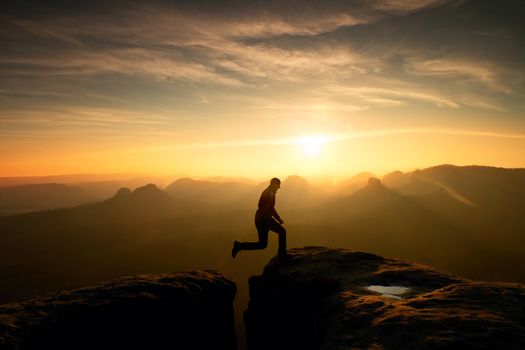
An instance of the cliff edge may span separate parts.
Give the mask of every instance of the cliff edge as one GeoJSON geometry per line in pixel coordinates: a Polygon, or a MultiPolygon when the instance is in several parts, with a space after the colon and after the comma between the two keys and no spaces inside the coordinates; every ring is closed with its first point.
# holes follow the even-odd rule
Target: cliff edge
{"type": "Polygon", "coordinates": [[[68,291],[59,292],[40,297],[36,297],[9,304],[0,305],[0,349],[131,349],[138,348],[149,349],[160,348],[197,349],[225,349],[232,350],[237,348],[235,335],[232,303],[236,292],[236,285],[219,273],[212,271],[193,271],[186,272],[125,277],[95,286],[68,291]]]}
{"type": "Polygon", "coordinates": [[[250,304],[244,316],[247,330],[248,349],[493,349],[525,349],[525,284],[478,282],[464,279],[436,271],[428,267],[397,259],[388,259],[372,254],[339,249],[329,249],[321,247],[306,247],[290,250],[291,260],[282,262],[275,258],[268,263],[262,275],[250,277],[250,304]]]}

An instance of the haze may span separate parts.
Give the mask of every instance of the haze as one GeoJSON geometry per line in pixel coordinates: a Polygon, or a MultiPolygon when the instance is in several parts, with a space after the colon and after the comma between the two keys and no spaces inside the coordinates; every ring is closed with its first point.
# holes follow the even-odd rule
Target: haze
{"type": "Polygon", "coordinates": [[[87,3],[55,1],[2,1],[0,28],[0,176],[28,176],[71,173],[117,173],[182,174],[193,176],[225,176],[262,178],[289,175],[345,177],[363,170],[379,173],[420,168],[443,163],[525,167],[524,72],[523,1],[490,1],[421,0],[333,1],[316,2],[296,0],[283,2],[277,1],[91,1],[87,3]]]}

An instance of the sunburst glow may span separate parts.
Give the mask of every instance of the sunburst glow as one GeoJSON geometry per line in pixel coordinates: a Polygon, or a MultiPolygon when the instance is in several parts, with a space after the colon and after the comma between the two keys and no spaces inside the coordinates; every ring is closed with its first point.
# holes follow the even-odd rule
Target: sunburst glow
{"type": "Polygon", "coordinates": [[[314,136],[310,136],[302,137],[298,139],[297,143],[302,146],[304,153],[309,156],[319,156],[321,152],[321,146],[327,142],[327,137],[320,135],[316,135],[314,136]]]}

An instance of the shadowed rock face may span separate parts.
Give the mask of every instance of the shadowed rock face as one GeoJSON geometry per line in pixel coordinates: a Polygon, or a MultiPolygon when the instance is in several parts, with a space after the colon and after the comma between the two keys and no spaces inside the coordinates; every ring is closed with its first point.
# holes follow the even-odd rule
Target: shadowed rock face
{"type": "Polygon", "coordinates": [[[427,267],[400,260],[384,258],[376,255],[339,249],[326,249],[319,246],[290,250],[291,258],[289,262],[281,262],[275,258],[266,266],[262,275],[250,277],[250,303],[245,315],[248,349],[505,349],[525,349],[525,286],[521,284],[475,282],[435,271],[427,267]],[[394,298],[366,289],[369,285],[408,287],[408,291],[394,298]]]}
{"type": "Polygon", "coordinates": [[[111,349],[142,348],[146,349],[165,348],[190,349],[236,349],[232,302],[236,292],[236,285],[222,275],[212,271],[198,271],[153,275],[140,275],[123,278],[91,287],[55,293],[0,306],[0,349],[111,349]]]}

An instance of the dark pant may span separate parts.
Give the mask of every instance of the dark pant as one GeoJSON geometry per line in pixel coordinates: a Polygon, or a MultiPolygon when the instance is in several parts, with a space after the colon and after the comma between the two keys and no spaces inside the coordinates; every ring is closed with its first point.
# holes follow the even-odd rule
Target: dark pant
{"type": "Polygon", "coordinates": [[[259,241],[257,242],[240,242],[239,246],[240,250],[257,250],[266,249],[268,242],[268,234],[270,230],[277,233],[279,236],[279,246],[278,251],[279,255],[286,254],[286,229],[275,220],[274,218],[268,219],[256,220],[255,223],[258,231],[259,241]]]}

